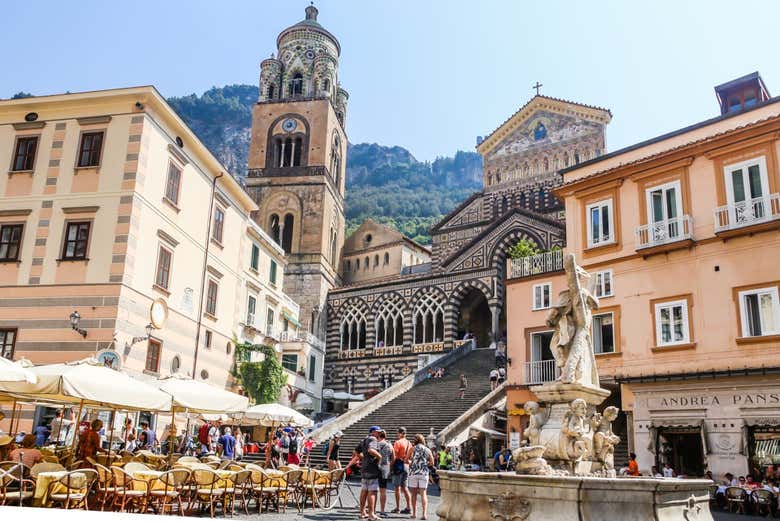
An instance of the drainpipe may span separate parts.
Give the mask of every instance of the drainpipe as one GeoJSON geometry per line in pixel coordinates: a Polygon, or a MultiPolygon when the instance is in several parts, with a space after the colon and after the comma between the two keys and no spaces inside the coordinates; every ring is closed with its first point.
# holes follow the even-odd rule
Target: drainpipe
{"type": "Polygon", "coordinates": [[[211,237],[211,231],[213,208],[217,180],[225,174],[221,172],[213,178],[211,191],[207,225],[205,252],[202,270],[202,275],[197,320],[194,355],[192,374],[192,378],[196,380],[196,370],[198,357],[200,333],[202,324],[203,306],[206,276],[211,237]]]}

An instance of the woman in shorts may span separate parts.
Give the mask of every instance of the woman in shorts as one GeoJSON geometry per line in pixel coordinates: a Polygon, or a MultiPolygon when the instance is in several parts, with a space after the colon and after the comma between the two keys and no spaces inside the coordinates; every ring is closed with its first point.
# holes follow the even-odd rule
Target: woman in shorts
{"type": "Polygon", "coordinates": [[[414,444],[410,461],[409,478],[408,478],[411,495],[411,517],[416,519],[417,507],[417,496],[420,495],[421,499],[422,510],[420,519],[424,520],[426,519],[428,503],[427,492],[427,487],[429,480],[429,466],[433,466],[434,460],[432,452],[425,444],[425,437],[421,434],[417,434],[414,439],[414,444]]]}

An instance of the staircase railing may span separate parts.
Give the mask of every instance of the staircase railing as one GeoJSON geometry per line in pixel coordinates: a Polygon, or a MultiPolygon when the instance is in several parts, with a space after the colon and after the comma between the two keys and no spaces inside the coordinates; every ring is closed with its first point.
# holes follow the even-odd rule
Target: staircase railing
{"type": "Polygon", "coordinates": [[[359,404],[325,425],[311,432],[310,436],[319,442],[329,439],[337,431],[342,431],[409,390],[426,378],[428,368],[439,367],[447,367],[475,349],[473,341],[454,349],[445,355],[431,362],[414,373],[409,375],[371,398],[359,404]]]}
{"type": "Polygon", "coordinates": [[[506,382],[504,382],[475,404],[444,429],[437,434],[437,444],[440,446],[445,445],[485,413],[490,408],[494,406],[498,403],[505,397],[506,387],[506,382]]]}

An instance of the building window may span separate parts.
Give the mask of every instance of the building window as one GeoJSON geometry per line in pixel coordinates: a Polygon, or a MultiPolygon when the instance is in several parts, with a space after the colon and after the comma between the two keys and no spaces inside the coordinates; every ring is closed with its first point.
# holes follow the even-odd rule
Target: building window
{"type": "Polygon", "coordinates": [[[336,254],[337,232],[331,227],[330,234],[329,255],[329,259],[332,266],[336,264],[336,254]]]}
{"type": "Polygon", "coordinates": [[[66,226],[65,237],[62,256],[62,260],[81,260],[86,259],[91,222],[68,222],[66,226]]]}
{"type": "Polygon", "coordinates": [[[342,316],[340,327],[340,350],[365,349],[367,324],[363,309],[355,304],[351,304],[342,316]]]}
{"type": "Polygon", "coordinates": [[[281,229],[279,217],[277,214],[272,214],[269,218],[269,233],[274,241],[281,246],[281,229]]]}
{"type": "Polygon", "coordinates": [[[541,284],[533,285],[533,310],[540,310],[549,308],[551,304],[551,283],[545,283],[541,284]]]}
{"type": "Polygon", "coordinates": [[[316,377],[317,357],[314,355],[309,355],[309,366],[308,377],[310,382],[316,382],[316,377]]]}
{"type": "Polygon", "coordinates": [[[11,262],[19,260],[19,255],[23,229],[23,224],[9,224],[0,226],[0,262],[11,262]]]}
{"type": "Polygon", "coordinates": [[[247,325],[251,326],[255,325],[254,324],[256,309],[256,297],[249,294],[247,304],[247,316],[246,321],[247,325]]]}
{"type": "Polygon", "coordinates": [[[253,270],[257,271],[259,267],[259,259],[260,251],[259,246],[253,243],[252,246],[251,253],[250,266],[253,270]]]}
{"type": "Polygon", "coordinates": [[[294,225],[294,216],[289,213],[285,215],[284,220],[282,234],[282,240],[281,245],[285,253],[290,253],[292,248],[294,225]]]}
{"type": "Polygon", "coordinates": [[[225,216],[224,210],[220,206],[215,206],[213,224],[212,237],[216,242],[222,243],[223,235],[223,231],[225,216]]]}
{"type": "Polygon", "coordinates": [[[20,137],[17,139],[11,171],[32,171],[34,167],[38,140],[38,136],[28,136],[26,137],[20,137]]]}
{"type": "Polygon", "coordinates": [[[210,279],[208,283],[207,295],[206,306],[206,312],[212,316],[216,316],[217,306],[218,284],[215,280],[210,279]]]}
{"type": "Polygon", "coordinates": [[[596,354],[605,353],[610,353],[615,352],[614,323],[614,314],[610,312],[592,316],[592,330],[594,351],[596,354]]]}
{"type": "Polygon", "coordinates": [[[769,187],[765,157],[758,158],[725,167],[725,182],[728,202],[733,208],[729,211],[734,215],[730,215],[732,222],[741,223],[756,220],[770,215],[772,210],[768,206],[769,202],[764,200],[769,194],[769,187]]]}
{"type": "Polygon", "coordinates": [[[274,85],[270,85],[268,88],[268,92],[267,97],[270,101],[271,100],[274,98],[275,90],[274,85]]]}
{"type": "Polygon", "coordinates": [[[282,354],[282,366],[286,369],[292,372],[297,372],[298,368],[298,354],[282,354]]]}
{"type": "Polygon", "coordinates": [[[267,310],[266,331],[266,335],[273,336],[273,331],[275,312],[273,308],[269,307],[267,310]]]}
{"type": "Polygon", "coordinates": [[[77,166],[80,167],[95,167],[99,166],[101,157],[101,152],[104,133],[102,131],[98,132],[88,132],[82,133],[77,166]]]}
{"type": "Polygon", "coordinates": [[[587,223],[588,231],[588,246],[593,247],[614,242],[614,233],[612,203],[612,199],[588,205],[587,208],[588,219],[587,223]]]}
{"type": "Polygon", "coordinates": [[[594,292],[596,297],[600,298],[613,296],[613,272],[610,268],[609,270],[600,271],[595,273],[594,284],[594,292]]]}
{"type": "Polygon", "coordinates": [[[151,372],[155,373],[159,372],[159,368],[161,349],[162,345],[160,341],[153,339],[148,339],[147,350],[145,365],[145,370],[151,372]]]}
{"type": "Polygon", "coordinates": [[[397,346],[403,345],[403,301],[398,298],[385,298],[378,307],[376,313],[375,329],[376,335],[376,347],[397,346]]]}
{"type": "Polygon", "coordinates": [[[688,311],[688,304],[687,300],[681,300],[677,301],[665,302],[655,304],[656,341],[658,346],[669,346],[690,343],[688,311]]]}
{"type": "Polygon", "coordinates": [[[290,95],[294,97],[302,96],[303,92],[303,76],[300,72],[296,72],[293,76],[290,82],[290,95]]]}
{"type": "Polygon", "coordinates": [[[344,265],[345,267],[345,272],[347,272],[351,271],[351,262],[350,260],[346,260],[344,265]]]}
{"type": "Polygon", "coordinates": [[[367,256],[364,258],[363,269],[366,270],[368,269],[370,264],[370,260],[368,256],[367,256]]]}
{"type": "Polygon", "coordinates": [[[212,331],[208,330],[205,330],[204,335],[204,347],[205,347],[210,349],[212,345],[213,335],[212,331]]]}
{"type": "Polygon", "coordinates": [[[17,329],[0,329],[0,356],[9,360],[13,360],[17,329]]]}
{"type": "Polygon", "coordinates": [[[443,299],[439,293],[429,293],[421,298],[416,305],[413,316],[414,322],[414,343],[417,344],[437,342],[442,342],[444,333],[443,331],[444,327],[443,299]]]}
{"type": "Polygon", "coordinates": [[[390,260],[390,256],[388,252],[387,251],[384,255],[384,265],[388,265],[390,260]]]}
{"type": "Polygon", "coordinates": [[[772,287],[743,291],[739,293],[742,330],[743,337],[774,335],[780,334],[780,304],[777,287],[772,287]]]}
{"type": "Polygon", "coordinates": [[[178,206],[179,196],[181,176],[181,170],[177,165],[170,161],[168,169],[168,174],[166,184],[166,190],[165,194],[166,198],[178,206]]]}
{"type": "Polygon", "coordinates": [[[158,256],[157,267],[155,281],[156,285],[167,290],[169,288],[170,278],[170,274],[172,255],[171,251],[160,245],[158,256]]]}
{"type": "Polygon", "coordinates": [[[270,267],[269,280],[272,285],[276,285],[277,281],[277,262],[272,259],[270,262],[270,267]]]}

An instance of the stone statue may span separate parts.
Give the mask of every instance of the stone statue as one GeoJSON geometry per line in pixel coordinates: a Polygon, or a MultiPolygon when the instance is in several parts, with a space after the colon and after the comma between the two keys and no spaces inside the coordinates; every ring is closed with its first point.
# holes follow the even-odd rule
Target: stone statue
{"type": "Polygon", "coordinates": [[[577,383],[599,387],[599,382],[590,333],[592,318],[592,310],[598,308],[598,300],[587,288],[587,284],[583,284],[583,280],[589,280],[589,274],[577,265],[573,254],[569,254],[564,257],[564,267],[567,277],[568,289],[559,293],[559,302],[554,306],[547,319],[547,324],[555,329],[551,343],[557,365],[561,371],[558,381],[565,383],[577,383]]]}
{"type": "Polygon", "coordinates": [[[614,406],[608,406],[602,414],[596,413],[592,416],[590,421],[593,434],[593,457],[598,461],[602,463],[604,470],[609,471],[614,470],[614,447],[620,442],[620,438],[613,433],[612,428],[612,423],[618,417],[619,409],[614,406]]]}
{"type": "Polygon", "coordinates": [[[529,401],[525,403],[524,408],[529,417],[529,422],[528,426],[523,432],[523,437],[530,446],[535,446],[540,444],[540,437],[541,429],[548,417],[540,407],[538,403],[534,401],[529,401]]]}
{"type": "Polygon", "coordinates": [[[583,399],[577,398],[571,402],[569,409],[564,415],[561,426],[559,440],[559,454],[562,459],[573,461],[579,461],[585,456],[588,450],[588,441],[586,437],[585,419],[587,411],[587,404],[583,399]]]}

